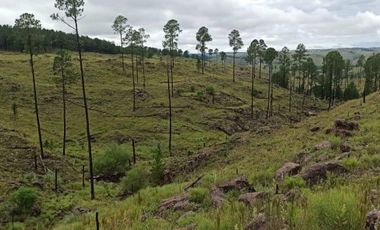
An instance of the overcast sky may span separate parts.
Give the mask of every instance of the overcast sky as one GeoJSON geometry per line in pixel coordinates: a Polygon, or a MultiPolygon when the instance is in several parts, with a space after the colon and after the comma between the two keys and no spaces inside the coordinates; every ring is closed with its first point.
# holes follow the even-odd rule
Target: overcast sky
{"type": "MultiPolygon", "coordinates": [[[[117,42],[117,38],[111,28],[112,22],[117,15],[125,15],[129,20],[129,24],[138,27],[144,27],[151,36],[147,45],[161,48],[163,36],[162,27],[168,20],[173,18],[178,20],[183,31],[179,39],[180,49],[194,51],[195,45],[195,34],[200,26],[207,26],[213,38],[209,47],[229,51],[227,35],[233,29],[238,29],[241,33],[244,43],[248,45],[253,38],[263,38],[268,45],[279,49],[285,45],[293,50],[300,41],[308,48],[367,47],[380,47],[380,0],[86,0],[84,16],[80,23],[80,32],[84,35],[106,39],[117,42]]],[[[37,19],[41,20],[43,27],[71,32],[68,28],[58,22],[51,21],[49,15],[57,11],[54,7],[54,0],[0,0],[0,24],[14,24],[14,20],[21,14],[25,12],[34,13],[37,19]]]]}

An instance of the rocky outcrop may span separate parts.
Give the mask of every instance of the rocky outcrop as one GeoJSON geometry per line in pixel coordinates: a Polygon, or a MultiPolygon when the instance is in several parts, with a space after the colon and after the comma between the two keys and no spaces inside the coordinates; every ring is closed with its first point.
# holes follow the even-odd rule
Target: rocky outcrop
{"type": "Polygon", "coordinates": [[[321,128],[318,126],[316,126],[309,129],[311,130],[309,131],[314,132],[318,132],[321,128]]]}
{"type": "Polygon", "coordinates": [[[342,153],[346,153],[351,152],[351,146],[346,142],[345,142],[340,145],[340,149],[342,153]]]}
{"type": "Polygon", "coordinates": [[[347,170],[343,165],[338,162],[331,161],[333,162],[328,162],[318,163],[311,166],[303,170],[300,174],[301,177],[310,184],[316,184],[321,180],[326,179],[327,175],[327,173],[331,173],[338,174],[345,173],[348,171],[347,170]]]}
{"type": "Polygon", "coordinates": [[[369,230],[375,230],[380,229],[380,211],[378,210],[373,210],[367,214],[366,225],[366,229],[369,230]]]}
{"type": "Polygon", "coordinates": [[[350,121],[342,119],[336,119],[334,125],[334,129],[336,136],[345,137],[349,137],[353,136],[353,131],[358,130],[359,128],[359,126],[357,122],[350,121]]]}
{"type": "Polygon", "coordinates": [[[290,176],[295,175],[299,173],[301,169],[301,165],[296,163],[290,162],[286,162],[281,168],[276,171],[276,175],[275,176],[277,180],[282,181],[286,176],[290,176]]]}
{"type": "Polygon", "coordinates": [[[252,220],[249,224],[244,227],[244,230],[266,230],[266,219],[264,214],[262,213],[260,213],[257,217],[252,220]]]}
{"type": "Polygon", "coordinates": [[[243,176],[231,180],[223,184],[218,186],[218,187],[221,191],[225,193],[230,191],[233,190],[240,190],[247,189],[251,191],[251,192],[255,192],[252,190],[254,190],[249,183],[247,178],[243,176]]]}
{"type": "Polygon", "coordinates": [[[225,198],[223,193],[218,187],[214,186],[211,190],[210,195],[212,203],[215,208],[221,208],[223,205],[225,198]]]}
{"type": "Polygon", "coordinates": [[[332,148],[332,143],[329,141],[323,141],[321,142],[315,146],[315,149],[320,150],[324,149],[328,149],[332,148]]]}
{"type": "Polygon", "coordinates": [[[240,195],[238,201],[243,203],[249,206],[251,206],[261,201],[269,196],[269,194],[265,192],[251,192],[253,193],[248,193],[240,195]]]}
{"type": "Polygon", "coordinates": [[[168,210],[173,211],[179,211],[177,210],[185,211],[189,211],[193,209],[193,205],[191,205],[189,199],[189,195],[187,194],[183,194],[185,195],[180,195],[169,198],[162,201],[158,209],[157,213],[158,215],[162,215],[164,212],[168,210]]]}

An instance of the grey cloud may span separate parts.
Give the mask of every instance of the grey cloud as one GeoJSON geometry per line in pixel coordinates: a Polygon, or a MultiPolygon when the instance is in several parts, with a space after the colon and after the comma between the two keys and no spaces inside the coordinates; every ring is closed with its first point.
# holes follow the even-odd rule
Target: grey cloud
{"type": "MultiPolygon", "coordinates": [[[[294,49],[298,43],[303,42],[309,48],[321,48],[363,46],[375,46],[380,45],[380,9],[379,0],[239,0],[191,0],[187,1],[167,0],[86,0],[84,16],[80,23],[80,29],[82,34],[106,39],[119,42],[111,27],[114,17],[120,14],[127,16],[130,24],[137,27],[144,27],[151,36],[147,45],[161,48],[163,35],[162,27],[169,19],[174,18],[178,20],[183,30],[179,42],[180,48],[194,51],[195,45],[195,34],[200,26],[208,26],[214,40],[209,44],[210,48],[218,48],[222,50],[229,50],[227,36],[232,29],[240,30],[245,44],[249,44],[253,38],[264,38],[268,44],[278,49],[285,45],[294,49]]],[[[23,12],[32,12],[41,20],[44,27],[71,32],[70,29],[59,23],[51,21],[49,15],[54,12],[54,0],[20,0],[16,1],[10,0],[0,0],[0,24],[13,24],[15,19],[23,12]]]]}

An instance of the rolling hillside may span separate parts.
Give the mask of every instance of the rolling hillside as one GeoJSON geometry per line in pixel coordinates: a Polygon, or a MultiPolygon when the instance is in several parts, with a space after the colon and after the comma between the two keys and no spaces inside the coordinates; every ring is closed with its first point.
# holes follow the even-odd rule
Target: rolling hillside
{"type": "MultiPolygon", "coordinates": [[[[37,142],[32,96],[32,85],[27,56],[19,53],[0,52],[0,111],[3,115],[0,121],[0,154],[4,161],[0,161],[0,228],[8,229],[11,225],[11,218],[7,204],[10,195],[17,187],[26,186],[36,189],[39,195],[38,205],[30,216],[15,220],[16,229],[94,229],[96,225],[95,213],[98,212],[100,229],[244,229],[259,218],[266,218],[267,229],[322,229],[348,229],[353,226],[360,228],[365,225],[367,211],[380,206],[378,200],[371,201],[368,194],[379,191],[376,174],[379,167],[379,93],[369,96],[367,105],[358,100],[349,102],[327,113],[326,103],[311,97],[306,98],[306,113],[319,116],[308,117],[300,113],[301,95],[295,95],[295,107],[292,113],[288,112],[288,91],[275,86],[274,94],[274,116],[270,120],[265,119],[267,78],[257,79],[255,85],[255,115],[253,120],[250,115],[250,74],[247,66],[239,66],[236,83],[232,83],[232,71],[229,65],[224,72],[220,65],[208,64],[205,76],[197,72],[195,59],[176,59],[174,72],[173,123],[174,130],[173,145],[173,156],[167,155],[168,112],[165,61],[158,58],[146,59],[146,89],[142,86],[143,79],[140,71],[137,92],[137,111],[132,113],[132,82],[128,58],[127,74],[122,73],[119,56],[90,53],[85,53],[85,68],[89,100],[94,160],[102,159],[111,145],[123,145],[131,152],[131,139],[136,140],[137,163],[128,168],[127,175],[141,167],[150,172],[155,160],[155,152],[160,144],[164,156],[165,180],[160,186],[149,182],[141,190],[126,194],[121,192],[123,182],[96,181],[95,187],[97,196],[96,200],[90,200],[88,181],[82,189],[82,166],[87,171],[83,108],[79,82],[72,85],[68,90],[68,156],[61,156],[62,122],[61,93],[52,80],[52,66],[54,54],[41,54],[36,57],[36,76],[44,145],[48,153],[47,159],[38,160],[39,170],[34,172],[33,165],[37,142]],[[276,176],[276,171],[287,162],[293,162],[297,169],[276,176]],[[317,162],[327,169],[316,179],[310,172],[317,162]],[[355,124],[352,130],[340,129],[334,122],[339,118],[344,119],[345,124],[355,124]],[[54,191],[54,169],[58,170],[59,192],[54,191]],[[212,87],[215,91],[215,96],[207,94],[206,88],[212,87]],[[330,218],[320,215],[321,211],[328,213],[330,218]]],[[[141,174],[140,182],[148,177],[141,174]]]]}

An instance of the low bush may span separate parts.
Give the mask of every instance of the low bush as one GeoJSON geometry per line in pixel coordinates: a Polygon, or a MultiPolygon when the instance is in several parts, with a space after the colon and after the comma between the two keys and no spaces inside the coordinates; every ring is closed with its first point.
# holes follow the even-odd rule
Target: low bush
{"type": "Polygon", "coordinates": [[[100,156],[95,158],[94,165],[94,171],[95,175],[100,176],[113,176],[119,174],[123,174],[127,168],[130,160],[131,158],[131,153],[127,150],[126,146],[120,145],[110,145],[103,155],[100,156]]]}
{"type": "Polygon", "coordinates": [[[125,194],[130,193],[134,193],[143,188],[147,186],[149,181],[148,179],[149,177],[149,173],[148,171],[145,167],[137,165],[134,167],[126,173],[126,176],[122,178],[121,183],[121,188],[123,193],[125,194]]]}
{"type": "Polygon", "coordinates": [[[14,192],[10,195],[9,203],[10,207],[10,211],[11,215],[28,215],[32,213],[32,210],[35,206],[38,198],[38,194],[36,190],[32,188],[24,187],[20,187],[14,192]]]}
{"type": "Polygon", "coordinates": [[[297,189],[303,188],[307,185],[306,184],[304,180],[300,177],[286,177],[283,184],[286,189],[289,190],[299,188],[297,189]]]}
{"type": "Polygon", "coordinates": [[[190,199],[189,197],[190,202],[196,203],[198,204],[202,204],[208,200],[208,196],[209,192],[208,189],[202,188],[194,188],[190,190],[189,189],[190,199]]]}

